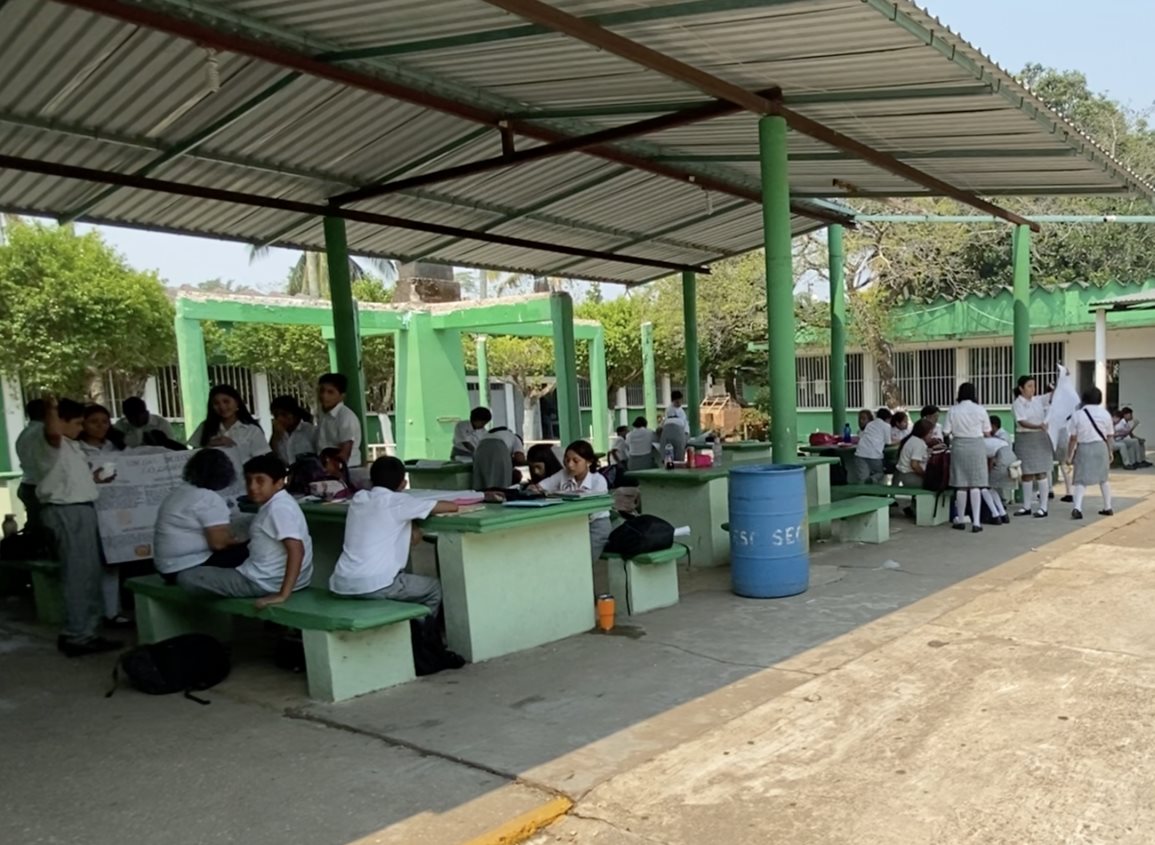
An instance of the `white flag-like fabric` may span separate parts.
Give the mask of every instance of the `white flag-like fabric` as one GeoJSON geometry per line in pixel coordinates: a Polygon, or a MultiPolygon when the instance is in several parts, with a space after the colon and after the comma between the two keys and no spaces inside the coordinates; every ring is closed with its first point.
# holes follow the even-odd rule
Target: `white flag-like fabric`
{"type": "Polygon", "coordinates": [[[1063,365],[1059,365],[1057,378],[1046,417],[1047,428],[1054,448],[1059,446],[1058,440],[1063,430],[1067,428],[1070,419],[1079,407],[1080,400],[1069,371],[1063,365]]]}

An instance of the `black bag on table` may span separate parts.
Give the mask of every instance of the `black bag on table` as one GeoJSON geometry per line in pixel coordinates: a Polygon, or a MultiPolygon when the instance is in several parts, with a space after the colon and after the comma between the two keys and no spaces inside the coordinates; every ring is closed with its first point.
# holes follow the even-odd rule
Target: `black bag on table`
{"type": "Polygon", "coordinates": [[[110,697],[115,692],[121,669],[135,689],[150,695],[165,695],[179,692],[192,701],[207,705],[209,701],[194,696],[191,692],[207,690],[227,678],[232,667],[227,647],[208,634],[190,633],[170,638],[154,644],[139,646],[128,651],[119,660],[113,671],[113,687],[105,696],[110,697]]]}
{"type": "Polygon", "coordinates": [[[626,558],[634,557],[640,554],[670,549],[674,541],[674,529],[671,524],[660,518],[652,515],[643,514],[627,520],[612,531],[608,538],[605,551],[618,554],[626,558]]]}

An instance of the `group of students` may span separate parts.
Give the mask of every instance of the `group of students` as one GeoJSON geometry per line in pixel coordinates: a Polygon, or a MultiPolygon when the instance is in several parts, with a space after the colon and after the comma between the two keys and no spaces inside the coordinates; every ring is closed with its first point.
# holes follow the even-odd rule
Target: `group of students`
{"type": "Polygon", "coordinates": [[[632,471],[656,468],[668,450],[679,463],[684,459],[691,430],[688,416],[684,406],[684,397],[680,391],[674,391],[657,430],[650,429],[648,420],[643,416],[637,416],[631,426],[618,426],[608,454],[609,463],[624,465],[627,470],[632,471]]]}
{"type": "MultiPolygon", "coordinates": [[[[917,422],[906,431],[900,415],[881,408],[878,414],[860,413],[860,438],[854,461],[861,480],[882,483],[887,473],[882,456],[888,443],[899,442],[894,481],[904,487],[924,487],[933,454],[944,451],[949,438],[949,486],[956,491],[954,529],[982,532],[981,514],[984,504],[994,524],[1010,522],[1007,505],[1021,480],[1022,504],[1014,516],[1048,517],[1052,462],[1058,461],[1068,488],[1062,500],[1073,504],[1072,518],[1082,519],[1086,487],[1099,484],[1103,499],[1100,515],[1113,515],[1109,474],[1112,452],[1119,450],[1121,412],[1113,419],[1102,406],[1102,392],[1093,387],[1083,392],[1080,406],[1059,433],[1058,446],[1053,446],[1046,421],[1051,395],[1039,395],[1034,377],[1019,377],[1012,407],[1015,434],[1013,445],[998,416],[992,416],[978,403],[975,385],[965,382],[958,391],[956,404],[949,409],[945,427],[938,424],[938,407],[926,406],[917,422]]],[[[1145,452],[1127,452],[1136,464],[1145,459],[1145,452]]],[[[1125,434],[1132,436],[1136,423],[1130,423],[1125,434]]]]}

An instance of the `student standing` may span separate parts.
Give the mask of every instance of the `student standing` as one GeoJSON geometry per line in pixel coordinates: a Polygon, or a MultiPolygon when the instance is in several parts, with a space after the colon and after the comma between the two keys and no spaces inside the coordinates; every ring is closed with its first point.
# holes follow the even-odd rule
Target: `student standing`
{"type": "Polygon", "coordinates": [[[146,445],[164,445],[174,441],[174,435],[171,425],[165,418],[150,412],[144,400],[139,397],[128,397],[121,404],[122,418],[116,422],[115,428],[124,435],[125,448],[135,448],[146,445]]]}
{"type": "Polygon", "coordinates": [[[492,420],[492,412],[487,408],[479,406],[471,411],[469,419],[458,422],[454,429],[451,456],[451,460],[462,462],[468,462],[472,460],[477,446],[486,433],[486,428],[492,420]]]}
{"type": "MultiPolygon", "coordinates": [[[[564,469],[545,479],[538,485],[538,489],[547,493],[583,492],[608,494],[608,485],[604,476],[597,472],[597,459],[591,444],[581,439],[568,445],[564,454],[564,469]]],[[[589,531],[592,561],[596,562],[604,551],[611,529],[609,510],[592,513],[589,517],[589,531]]]]}
{"type": "Polygon", "coordinates": [[[40,526],[40,504],[36,491],[42,472],[38,464],[44,436],[45,403],[41,398],[26,403],[25,412],[28,422],[16,439],[15,449],[23,475],[17,494],[25,509],[26,519],[26,526],[34,529],[40,526]]]}
{"type": "Polygon", "coordinates": [[[269,444],[238,391],[232,385],[222,384],[213,387],[210,391],[205,421],[196,428],[189,440],[189,444],[194,448],[233,448],[235,464],[242,466],[254,457],[271,452],[269,444]]]}
{"type": "Polygon", "coordinates": [[[78,441],[93,469],[102,461],[105,454],[119,452],[125,448],[123,434],[112,427],[110,413],[103,405],[91,404],[85,407],[82,431],[78,441]]]}
{"type": "Polygon", "coordinates": [[[361,425],[356,413],[344,404],[348,386],[348,377],[339,373],[326,373],[319,378],[317,395],[321,410],[318,421],[316,446],[318,454],[326,448],[336,448],[341,453],[341,457],[350,468],[362,466],[362,455],[361,451],[362,437],[361,425]]]}
{"type": "Polygon", "coordinates": [[[249,499],[261,508],[251,523],[248,559],[235,569],[198,566],[178,574],[178,584],[189,592],[230,597],[259,597],[255,603],[258,609],[287,601],[293,592],[309,586],[312,574],[312,541],[304,515],[299,505],[285,489],[286,467],[274,454],[268,453],[250,459],[244,466],[246,489],[249,499]]]}
{"type": "Polygon", "coordinates": [[[1018,379],[1012,410],[1015,418],[1015,437],[1014,450],[1017,457],[1022,463],[1022,507],[1016,512],[1015,516],[1028,516],[1032,514],[1036,483],[1039,491],[1039,508],[1033,511],[1034,516],[1040,518],[1048,516],[1050,476],[1054,449],[1047,430],[1046,416],[1049,402],[1045,397],[1037,395],[1035,379],[1025,375],[1018,379]]]}
{"type": "Polygon", "coordinates": [[[270,439],[270,448],[286,465],[291,466],[302,456],[316,453],[316,430],[311,413],[301,405],[295,397],[288,395],[282,395],[274,398],[270,403],[270,409],[273,419],[273,433],[270,439]]]}
{"type": "Polygon", "coordinates": [[[480,441],[498,440],[504,444],[509,451],[513,465],[521,465],[525,463],[526,457],[524,442],[521,437],[507,427],[500,426],[494,428],[483,434],[480,441]]]}
{"type": "Polygon", "coordinates": [[[671,395],[671,404],[666,408],[663,421],[659,435],[659,451],[663,456],[666,452],[666,446],[672,447],[675,462],[684,462],[688,438],[690,434],[690,426],[686,412],[682,406],[683,396],[681,392],[675,390],[671,395]]]}
{"type": "Polygon", "coordinates": [[[1090,387],[1082,393],[1082,405],[1072,418],[1070,425],[1071,434],[1068,443],[1069,460],[1074,465],[1074,478],[1072,519],[1083,519],[1083,503],[1087,485],[1099,484],[1103,500],[1103,507],[1098,514],[1108,516],[1113,515],[1111,490],[1109,482],[1109,476],[1114,434],[1110,416],[1102,406],[1102,392],[1096,387],[1090,387]]]}
{"type": "Polygon", "coordinates": [[[93,474],[77,441],[83,426],[83,405],[66,399],[59,402],[52,396],[46,393],[43,439],[39,446],[38,466],[43,470],[36,490],[41,506],[41,520],[53,538],[56,556],[61,566],[65,609],[64,629],[58,640],[58,649],[69,658],[119,649],[122,644],[97,635],[102,613],[101,573],[102,569],[101,542],[94,503],[98,497],[97,484],[113,480],[103,477],[99,469],[93,474]]]}
{"type": "Polygon", "coordinates": [[[330,591],[337,595],[363,599],[387,599],[425,604],[435,616],[440,608],[442,592],[438,579],[405,572],[411,546],[421,542],[421,532],[413,523],[433,515],[457,512],[456,503],[408,495],[402,492],[406,485],[406,468],[398,458],[387,456],[376,459],[369,470],[373,489],[357,492],[350,503],[346,519],[343,549],[329,582],[330,591]]]}
{"type": "Polygon", "coordinates": [[[957,514],[952,528],[964,531],[968,524],[966,513],[969,499],[972,533],[982,532],[981,518],[982,490],[989,488],[989,468],[984,438],[990,436],[991,428],[988,412],[976,402],[977,394],[974,384],[968,382],[959,386],[956,403],[949,411],[943,434],[951,436],[951,457],[950,484],[956,491],[957,514]]]}
{"type": "Polygon", "coordinates": [[[892,443],[891,412],[885,408],[880,408],[873,418],[861,432],[855,452],[854,462],[856,482],[882,484],[885,480],[885,468],[884,459],[886,447],[892,443]]]}

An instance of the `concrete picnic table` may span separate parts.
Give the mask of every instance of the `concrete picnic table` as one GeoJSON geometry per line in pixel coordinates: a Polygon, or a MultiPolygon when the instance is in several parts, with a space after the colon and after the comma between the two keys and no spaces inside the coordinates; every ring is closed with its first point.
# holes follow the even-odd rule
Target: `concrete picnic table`
{"type": "MultiPolygon", "coordinates": [[[[701,469],[675,468],[671,470],[652,469],[629,472],[628,477],[639,483],[643,512],[659,516],[676,527],[689,526],[692,536],[679,540],[690,549],[690,565],[694,567],[720,566],[729,563],[729,535],[720,527],[729,520],[728,485],[729,471],[735,464],[724,463],[720,466],[701,469]]],[[[838,462],[837,458],[822,456],[797,456],[784,463],[805,467],[808,505],[829,504],[831,500],[829,466],[838,462]]],[[[739,461],[740,466],[753,462],[739,461]]]]}
{"type": "MultiPolygon", "coordinates": [[[[854,478],[852,463],[857,445],[853,443],[840,443],[823,446],[800,446],[799,451],[807,455],[834,457],[838,458],[842,465],[848,479],[854,478]]],[[[884,460],[888,462],[895,462],[898,456],[899,444],[888,444],[884,449],[884,460]]]]}
{"type": "Polygon", "coordinates": [[[410,488],[419,489],[468,490],[472,487],[472,464],[453,461],[446,461],[436,465],[431,463],[427,465],[406,464],[406,470],[409,478],[410,488]]]}
{"type": "MultiPolygon", "coordinates": [[[[764,441],[750,440],[742,441],[722,441],[722,464],[755,461],[769,462],[771,458],[771,443],[764,441]]],[[[711,450],[713,444],[704,440],[696,438],[690,441],[688,445],[703,452],[711,450]]]]}
{"type": "MultiPolygon", "coordinates": [[[[519,508],[496,505],[472,506],[460,513],[432,517],[420,523],[423,530],[436,535],[449,647],[473,663],[527,649],[589,630],[594,624],[594,591],[588,528],[588,514],[613,508],[612,497],[599,495],[537,508],[519,508]]],[[[326,585],[343,545],[346,504],[302,504],[314,544],[314,585],[326,585]]]]}

